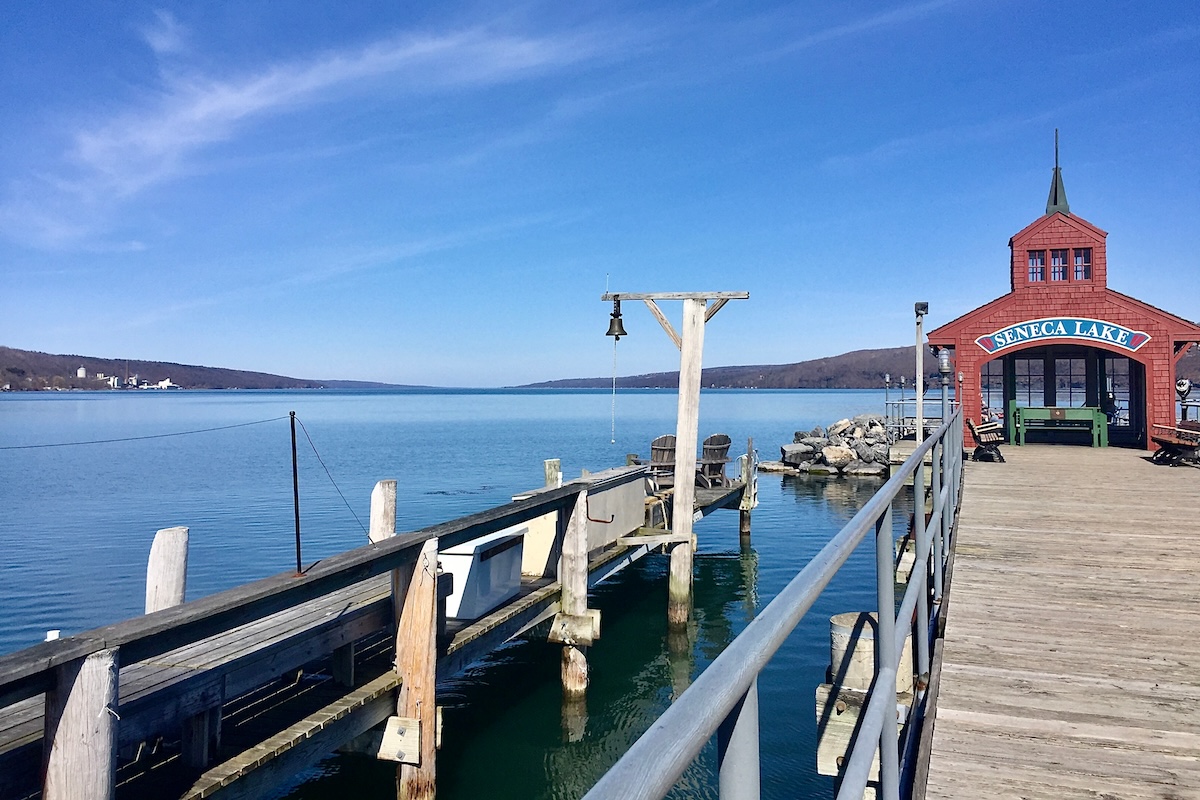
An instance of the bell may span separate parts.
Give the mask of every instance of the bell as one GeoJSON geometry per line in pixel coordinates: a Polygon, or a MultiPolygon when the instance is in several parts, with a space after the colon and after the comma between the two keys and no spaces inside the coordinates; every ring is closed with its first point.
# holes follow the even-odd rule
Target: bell
{"type": "Polygon", "coordinates": [[[614,337],[616,341],[622,336],[626,336],[627,333],[623,326],[623,322],[619,312],[614,312],[611,316],[610,324],[606,335],[614,337]]]}

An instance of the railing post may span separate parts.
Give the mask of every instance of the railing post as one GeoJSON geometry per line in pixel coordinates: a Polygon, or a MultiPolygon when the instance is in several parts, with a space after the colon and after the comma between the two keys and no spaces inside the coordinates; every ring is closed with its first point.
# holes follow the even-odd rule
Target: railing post
{"type": "MultiPolygon", "coordinates": [[[[878,628],[875,644],[877,657],[877,674],[884,666],[893,671],[898,663],[895,641],[894,540],[892,526],[892,510],[890,505],[876,523],[876,536],[878,628]]],[[[894,681],[882,686],[877,679],[873,691],[886,693],[890,698],[891,713],[886,715],[880,733],[880,800],[899,800],[898,725],[894,696],[895,690],[894,681]]],[[[920,512],[923,519],[923,507],[920,512]]]]}
{"type": "Polygon", "coordinates": [[[400,763],[397,774],[397,800],[431,800],[435,797],[436,722],[437,716],[435,694],[438,540],[432,538],[424,542],[416,561],[393,572],[394,602],[398,604],[395,658],[395,669],[402,681],[397,697],[397,713],[399,717],[418,720],[418,764],[400,763]]]}
{"type": "Polygon", "coordinates": [[[55,668],[55,686],[46,696],[43,748],[45,776],[42,796],[47,800],[75,800],[82,797],[91,800],[112,800],[115,796],[116,763],[119,719],[117,715],[119,662],[117,648],[98,651],[55,668]]]}
{"type": "MultiPolygon", "coordinates": [[[[918,685],[928,680],[930,662],[928,634],[929,620],[929,597],[928,593],[930,561],[927,557],[914,565],[910,580],[918,580],[918,589],[916,607],[915,633],[917,661],[917,679],[918,685]]],[[[929,544],[930,533],[926,524],[924,467],[923,460],[914,473],[914,542],[917,553],[926,552],[929,544]]],[[[938,465],[931,452],[931,472],[936,486],[938,465]]],[[[900,624],[908,624],[909,620],[902,620],[900,624]]]]}
{"type": "Polygon", "coordinates": [[[757,677],[751,683],[746,693],[721,724],[717,731],[718,742],[719,800],[759,800],[760,792],[759,715],[758,709],[757,677]]]}
{"type": "MultiPolygon", "coordinates": [[[[940,602],[943,594],[943,583],[942,556],[947,508],[943,505],[933,538],[932,558],[933,582],[933,595],[935,603],[940,602]]],[[[951,435],[948,430],[943,439],[933,448],[931,459],[932,489],[935,505],[940,496],[943,486],[949,476],[945,469],[946,444],[951,435]]]]}

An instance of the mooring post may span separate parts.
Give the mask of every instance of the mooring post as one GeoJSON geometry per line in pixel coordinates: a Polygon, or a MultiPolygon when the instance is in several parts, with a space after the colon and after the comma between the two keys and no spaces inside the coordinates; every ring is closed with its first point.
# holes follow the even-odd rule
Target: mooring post
{"type": "MultiPolygon", "coordinates": [[[[182,604],[185,600],[189,536],[189,527],[179,526],[157,530],[153,541],[148,561],[146,585],[145,613],[151,613],[182,604]]],[[[181,731],[181,756],[184,763],[194,769],[205,769],[220,743],[221,707],[217,706],[199,712],[185,719],[181,731]]]]}
{"type": "Polygon", "coordinates": [[[693,564],[693,550],[690,541],[676,543],[670,552],[668,596],[668,624],[673,627],[686,625],[690,616],[693,564]]]}
{"type": "Polygon", "coordinates": [[[550,488],[557,487],[562,485],[562,472],[560,459],[548,459],[544,461],[544,472],[545,486],[550,488]]]}
{"type": "Polygon", "coordinates": [[[118,649],[113,648],[98,651],[55,668],[55,685],[46,695],[43,747],[44,783],[42,796],[47,800],[75,800],[82,797],[91,800],[112,800],[115,796],[116,763],[119,721],[116,710],[118,703],[118,649]]]}
{"type": "Polygon", "coordinates": [[[744,548],[749,545],[751,534],[751,512],[754,506],[756,492],[753,442],[753,438],[748,438],[746,456],[742,463],[741,478],[743,485],[742,496],[739,506],[739,532],[740,542],[744,548]]]}
{"type": "Polygon", "coordinates": [[[376,543],[395,534],[396,519],[397,481],[393,479],[377,481],[372,491],[370,502],[370,516],[368,538],[371,543],[376,543]]]}
{"type": "Polygon", "coordinates": [[[561,587],[561,611],[552,626],[552,638],[563,644],[561,668],[562,687],[565,698],[578,698],[586,693],[589,680],[586,647],[592,643],[593,623],[587,607],[587,593],[588,549],[586,516],[587,488],[577,494],[564,530],[559,575],[561,587]]]}
{"type": "Polygon", "coordinates": [[[437,715],[435,691],[436,677],[437,579],[438,539],[426,540],[415,562],[395,570],[393,602],[397,604],[397,627],[395,643],[395,669],[402,682],[397,694],[397,717],[417,720],[419,742],[417,764],[400,763],[397,773],[397,800],[432,800],[435,795],[435,775],[437,715]]]}
{"type": "Polygon", "coordinates": [[[189,528],[180,526],[161,529],[156,532],[149,555],[146,580],[145,613],[151,613],[182,604],[185,600],[188,551],[189,528]]]}

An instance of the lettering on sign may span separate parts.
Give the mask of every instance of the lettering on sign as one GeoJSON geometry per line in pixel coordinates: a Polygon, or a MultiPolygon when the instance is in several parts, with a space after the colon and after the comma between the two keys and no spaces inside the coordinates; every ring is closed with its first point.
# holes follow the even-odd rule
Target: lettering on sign
{"type": "Polygon", "coordinates": [[[976,343],[990,355],[1004,349],[1029,342],[1048,339],[1071,339],[1102,343],[1135,352],[1152,338],[1147,333],[1130,329],[1115,323],[1085,318],[1047,318],[1017,323],[976,339],[976,343]]]}

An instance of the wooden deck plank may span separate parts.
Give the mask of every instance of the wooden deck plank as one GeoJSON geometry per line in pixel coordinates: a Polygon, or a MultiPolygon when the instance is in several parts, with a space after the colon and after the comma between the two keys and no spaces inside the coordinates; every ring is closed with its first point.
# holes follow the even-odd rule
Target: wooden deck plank
{"type": "Polygon", "coordinates": [[[1006,449],[1007,464],[970,464],[965,479],[926,798],[1152,798],[1162,800],[1200,797],[1200,603],[1196,601],[1200,562],[1200,471],[1149,464],[1144,453],[1119,449],[1031,446],[1006,449]]]}

